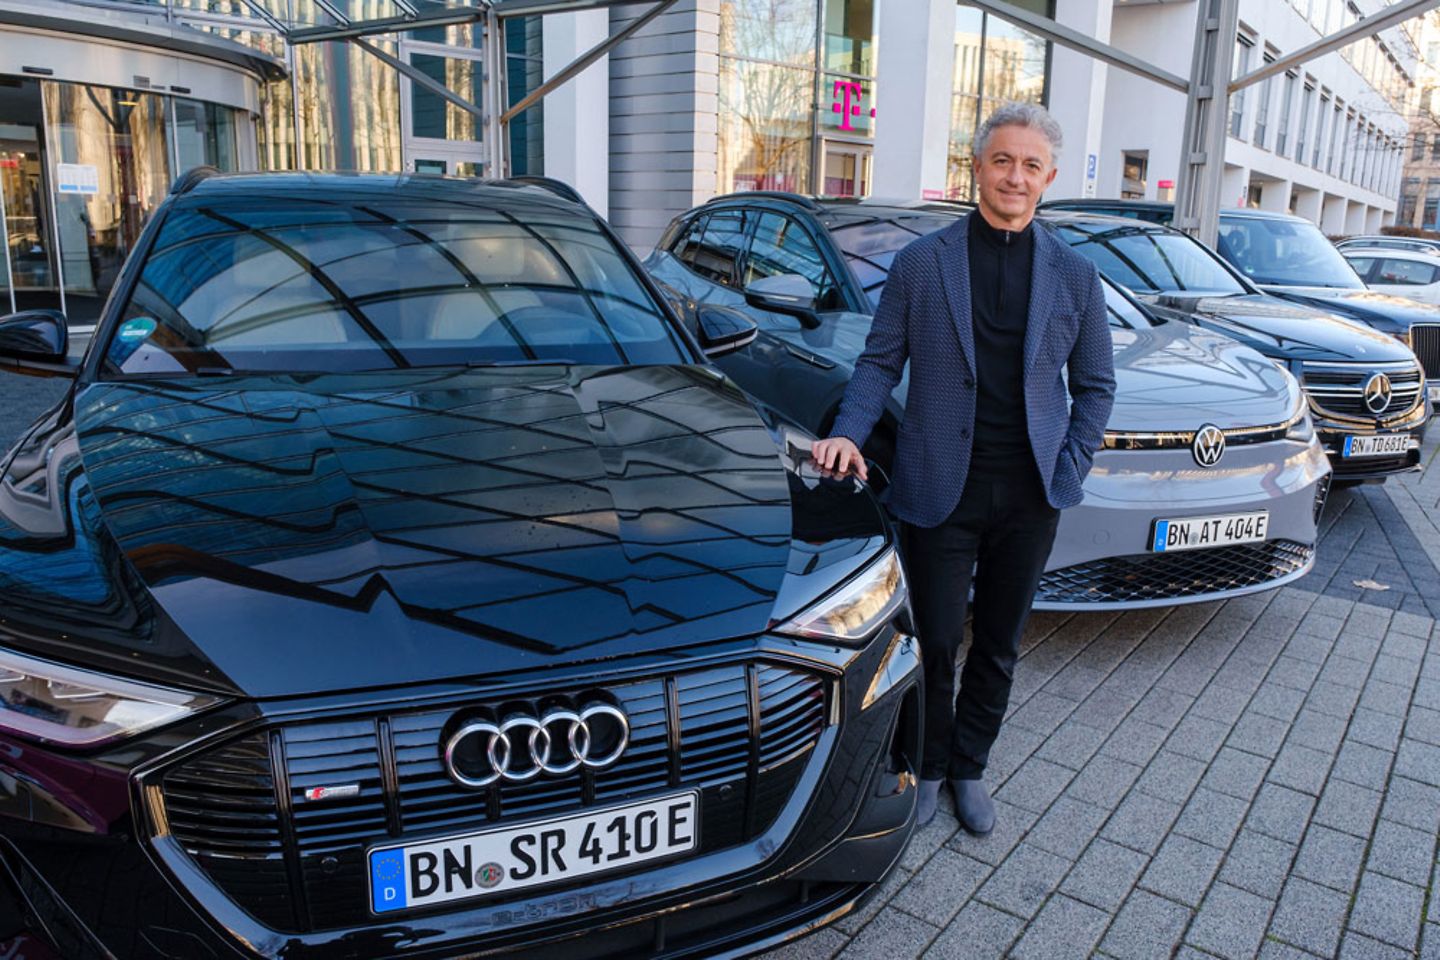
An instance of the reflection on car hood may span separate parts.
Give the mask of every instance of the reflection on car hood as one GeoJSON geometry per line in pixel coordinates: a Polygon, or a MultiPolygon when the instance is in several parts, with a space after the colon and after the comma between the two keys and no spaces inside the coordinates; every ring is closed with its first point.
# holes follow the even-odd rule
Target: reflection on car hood
{"type": "Polygon", "coordinates": [[[1271,357],[1282,360],[1347,361],[1382,361],[1411,359],[1410,351],[1397,341],[1368,327],[1323,311],[1264,294],[1221,296],[1192,296],[1170,293],[1142,297],[1163,311],[1188,318],[1201,325],[1235,338],[1271,357]]]}
{"type": "Polygon", "coordinates": [[[1225,429],[1270,425],[1285,421],[1296,409],[1299,395],[1291,380],[1268,359],[1228,337],[1172,321],[1150,328],[1112,329],[1116,382],[1115,404],[1107,427],[1112,431],[1135,432],[1192,431],[1209,422],[1225,429]]]}
{"type": "Polygon", "coordinates": [[[1266,287],[1269,292],[1292,301],[1331,311],[1340,315],[1368,322],[1389,322],[1383,329],[1387,332],[1402,332],[1415,323],[1440,323],[1440,308],[1403,297],[1366,289],[1343,289],[1319,287],[1266,287]]]}
{"type": "Polygon", "coordinates": [[[257,696],[276,696],[498,674],[529,667],[690,648],[699,643],[755,635],[859,566],[885,542],[884,520],[867,489],[804,478],[743,394],[709,367],[506,368],[502,369],[95,384],[73,400],[73,417],[40,430],[0,484],[0,619],[12,642],[40,654],[160,680],[257,696]]]}

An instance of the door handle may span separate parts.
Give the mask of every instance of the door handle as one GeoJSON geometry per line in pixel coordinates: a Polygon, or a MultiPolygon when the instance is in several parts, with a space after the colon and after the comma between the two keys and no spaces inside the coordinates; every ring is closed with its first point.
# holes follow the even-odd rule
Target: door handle
{"type": "Polygon", "coordinates": [[[832,369],[837,365],[833,362],[787,343],[784,347],[791,355],[813,366],[823,369],[832,369]]]}

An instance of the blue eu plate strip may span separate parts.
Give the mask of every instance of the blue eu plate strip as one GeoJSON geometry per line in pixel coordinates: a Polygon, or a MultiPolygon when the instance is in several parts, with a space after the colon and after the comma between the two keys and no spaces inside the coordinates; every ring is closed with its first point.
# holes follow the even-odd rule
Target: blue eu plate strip
{"type": "Polygon", "coordinates": [[[1164,551],[1168,534],[1169,520],[1163,520],[1156,523],[1153,548],[1156,551],[1164,551]]]}
{"type": "Polygon", "coordinates": [[[1342,455],[1344,457],[1350,457],[1351,455],[1352,444],[1355,438],[1352,436],[1347,436],[1344,441],[1344,445],[1342,455]]]}
{"type": "Polygon", "coordinates": [[[391,849],[373,852],[370,856],[371,884],[373,910],[376,914],[404,908],[406,904],[403,849],[391,849]]]}

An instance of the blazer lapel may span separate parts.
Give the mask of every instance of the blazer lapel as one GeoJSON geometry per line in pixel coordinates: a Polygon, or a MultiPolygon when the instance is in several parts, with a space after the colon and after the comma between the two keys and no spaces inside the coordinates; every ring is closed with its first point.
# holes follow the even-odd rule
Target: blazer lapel
{"type": "Polygon", "coordinates": [[[944,234],[936,252],[941,280],[950,311],[951,319],[956,328],[965,361],[970,371],[974,371],[974,343],[968,257],[968,220],[972,213],[950,225],[944,234]]]}
{"type": "Polygon", "coordinates": [[[1024,357],[1024,373],[1028,375],[1032,368],[1052,314],[1053,286],[1049,279],[1055,274],[1049,267],[1057,241],[1049,235],[1048,231],[1037,223],[1032,226],[1034,237],[1034,255],[1032,259],[1032,276],[1023,351],[1024,357]]]}

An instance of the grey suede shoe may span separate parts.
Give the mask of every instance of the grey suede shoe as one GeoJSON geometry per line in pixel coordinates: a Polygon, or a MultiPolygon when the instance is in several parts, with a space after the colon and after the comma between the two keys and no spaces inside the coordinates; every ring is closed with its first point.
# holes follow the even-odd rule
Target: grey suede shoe
{"type": "Polygon", "coordinates": [[[969,780],[951,779],[949,782],[955,798],[957,817],[961,825],[971,834],[982,836],[991,832],[994,826],[996,815],[994,802],[980,779],[969,780]]]}
{"type": "Polygon", "coordinates": [[[929,823],[934,817],[937,811],[939,792],[944,782],[942,779],[930,780],[920,779],[918,789],[917,826],[922,827],[929,823]]]}

